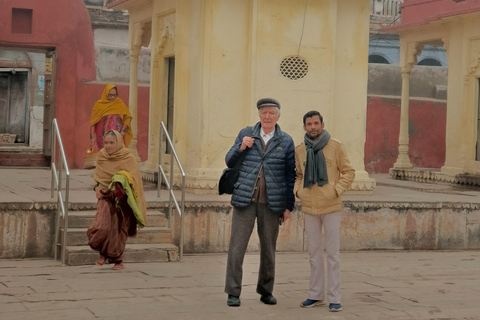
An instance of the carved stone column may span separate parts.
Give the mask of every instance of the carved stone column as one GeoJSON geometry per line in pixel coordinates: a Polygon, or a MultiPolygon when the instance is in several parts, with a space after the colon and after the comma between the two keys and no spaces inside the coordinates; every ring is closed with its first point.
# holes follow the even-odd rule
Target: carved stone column
{"type": "Polygon", "coordinates": [[[151,24],[143,23],[135,23],[131,32],[129,56],[130,58],[130,75],[129,98],[129,109],[132,116],[131,126],[132,132],[132,137],[129,148],[139,163],[140,160],[137,149],[137,130],[138,120],[137,116],[138,94],[138,64],[140,51],[142,46],[148,46],[150,40],[151,28],[151,24]]]}
{"type": "Polygon", "coordinates": [[[394,165],[394,168],[399,169],[409,169],[413,168],[409,158],[409,131],[408,133],[409,125],[409,87],[410,73],[412,68],[417,62],[417,57],[421,52],[421,48],[415,43],[408,43],[406,52],[405,63],[401,70],[402,78],[401,110],[400,125],[398,155],[397,160],[394,165]]]}
{"type": "Polygon", "coordinates": [[[402,83],[401,106],[400,125],[399,140],[398,155],[397,160],[394,165],[394,168],[411,169],[413,166],[410,161],[408,152],[409,148],[409,134],[408,130],[409,118],[409,87],[410,71],[405,71],[406,68],[402,68],[402,83]]]}

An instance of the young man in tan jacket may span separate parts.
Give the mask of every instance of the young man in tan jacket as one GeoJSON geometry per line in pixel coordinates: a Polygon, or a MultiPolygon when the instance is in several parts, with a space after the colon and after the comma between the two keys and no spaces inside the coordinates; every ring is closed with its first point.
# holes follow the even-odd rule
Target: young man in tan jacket
{"type": "Polygon", "coordinates": [[[295,195],[302,201],[302,208],[305,218],[305,229],[307,236],[310,259],[311,271],[308,299],[301,303],[300,307],[312,307],[324,304],[325,286],[325,278],[323,256],[322,233],[322,226],[325,233],[328,281],[327,295],[329,302],[329,312],[341,311],[340,276],[340,263],[339,259],[341,211],[342,207],[341,196],[351,185],[355,176],[355,172],[348,158],[344,145],[339,141],[331,137],[324,127],[323,117],[316,111],[310,111],[304,115],[303,119],[305,134],[304,142],[295,148],[296,172],[296,178],[294,190],[295,195]]]}

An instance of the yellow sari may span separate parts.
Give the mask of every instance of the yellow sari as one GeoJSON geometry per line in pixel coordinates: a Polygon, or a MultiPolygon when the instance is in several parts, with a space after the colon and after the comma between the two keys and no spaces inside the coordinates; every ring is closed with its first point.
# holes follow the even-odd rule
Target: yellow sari
{"type": "Polygon", "coordinates": [[[116,86],[112,84],[105,85],[105,87],[102,94],[101,99],[96,102],[93,108],[90,121],[90,126],[94,126],[104,117],[108,115],[120,115],[123,125],[127,125],[127,129],[125,132],[125,145],[128,147],[132,137],[131,122],[132,117],[127,107],[121,99],[117,97],[112,101],[108,101],[108,95],[111,89],[116,88],[116,86]]]}

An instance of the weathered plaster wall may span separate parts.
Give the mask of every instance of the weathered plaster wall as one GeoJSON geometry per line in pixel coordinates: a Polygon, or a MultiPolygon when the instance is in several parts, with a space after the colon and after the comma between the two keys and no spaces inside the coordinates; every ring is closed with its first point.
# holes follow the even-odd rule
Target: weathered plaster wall
{"type": "MultiPolygon", "coordinates": [[[[445,159],[446,118],[447,106],[445,100],[419,99],[411,98],[409,109],[409,150],[410,160],[414,167],[439,169],[444,165],[445,159]]],[[[388,173],[397,159],[400,118],[400,98],[392,96],[380,96],[370,95],[368,99],[365,153],[365,168],[370,173],[388,173]]]]}
{"type": "MultiPolygon", "coordinates": [[[[128,83],[130,76],[129,40],[128,29],[96,28],[94,30],[95,60],[97,81],[101,81],[115,83],[128,83]]],[[[150,83],[150,49],[146,48],[141,50],[139,58],[138,76],[139,84],[150,83]]]]}

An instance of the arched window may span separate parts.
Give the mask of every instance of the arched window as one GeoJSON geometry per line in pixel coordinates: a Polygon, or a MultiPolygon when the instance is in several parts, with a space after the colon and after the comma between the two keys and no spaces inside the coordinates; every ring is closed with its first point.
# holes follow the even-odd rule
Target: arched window
{"type": "Polygon", "coordinates": [[[419,64],[417,65],[430,66],[442,66],[440,62],[440,61],[437,60],[432,58],[426,58],[417,63],[419,64]]]}
{"type": "Polygon", "coordinates": [[[378,55],[370,55],[369,58],[368,62],[371,63],[386,64],[390,64],[388,60],[382,56],[378,55]]]}

